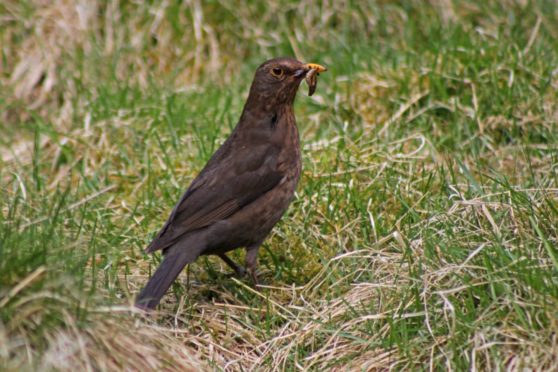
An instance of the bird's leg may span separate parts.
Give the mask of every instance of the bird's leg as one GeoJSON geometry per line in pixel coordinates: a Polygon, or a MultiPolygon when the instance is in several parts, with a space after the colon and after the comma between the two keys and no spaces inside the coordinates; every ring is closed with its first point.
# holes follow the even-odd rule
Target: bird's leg
{"type": "Polygon", "coordinates": [[[227,265],[233,269],[238,277],[242,277],[246,274],[246,270],[242,267],[238,265],[231,259],[223,253],[217,255],[227,264],[227,265]]]}
{"type": "Polygon", "coordinates": [[[257,288],[258,284],[257,271],[256,273],[257,267],[257,257],[259,245],[257,246],[248,248],[246,254],[245,260],[246,264],[246,268],[251,277],[252,280],[255,287],[257,288]]]}

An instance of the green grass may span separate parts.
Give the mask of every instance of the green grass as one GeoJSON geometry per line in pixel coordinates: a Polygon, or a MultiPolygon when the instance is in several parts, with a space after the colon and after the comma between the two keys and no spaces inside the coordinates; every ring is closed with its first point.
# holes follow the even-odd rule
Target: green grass
{"type": "Polygon", "coordinates": [[[4,2],[0,7],[0,369],[167,369],[198,368],[234,370],[358,369],[439,370],[556,369],[558,317],[558,10],[554,1],[384,1],[325,4],[312,2],[276,1],[243,5],[217,1],[184,3],[91,2],[91,9],[60,1],[39,8],[32,0],[4,2]],[[129,305],[161,258],[142,253],[186,187],[238,121],[254,70],[264,59],[285,54],[329,66],[320,79],[316,95],[309,98],[303,85],[295,106],[303,147],[304,171],[294,202],[264,244],[259,259],[261,275],[268,288],[256,293],[248,282],[229,278],[230,271],[219,260],[202,258],[190,266],[163,301],[158,317],[144,317],[129,305]]]}

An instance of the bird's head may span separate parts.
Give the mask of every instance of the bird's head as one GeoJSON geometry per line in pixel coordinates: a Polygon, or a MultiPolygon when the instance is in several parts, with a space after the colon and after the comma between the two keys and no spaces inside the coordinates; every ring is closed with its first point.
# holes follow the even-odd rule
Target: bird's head
{"type": "MultiPolygon", "coordinates": [[[[294,100],[300,84],[313,69],[312,75],[325,71],[327,69],[319,64],[304,63],[292,58],[276,58],[267,61],[258,67],[250,91],[249,101],[258,102],[259,105],[272,106],[284,104],[292,104],[294,100]]],[[[310,86],[309,94],[311,95],[315,87],[315,77],[311,80],[314,86],[310,86]]]]}

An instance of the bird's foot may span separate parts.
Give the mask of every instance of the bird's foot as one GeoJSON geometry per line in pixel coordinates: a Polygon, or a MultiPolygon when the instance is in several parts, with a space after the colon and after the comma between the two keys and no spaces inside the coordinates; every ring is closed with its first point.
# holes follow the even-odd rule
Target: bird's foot
{"type": "Polygon", "coordinates": [[[240,266],[238,266],[234,269],[235,271],[235,276],[238,278],[244,278],[246,276],[247,272],[247,271],[244,267],[240,266]]]}
{"type": "Polygon", "coordinates": [[[218,255],[228,266],[234,270],[235,274],[235,276],[239,278],[243,278],[246,274],[247,270],[243,267],[237,264],[227,256],[223,253],[218,255]]]}
{"type": "Polygon", "coordinates": [[[233,278],[241,279],[245,278],[247,275],[247,271],[244,267],[240,266],[236,266],[238,267],[233,268],[234,272],[229,274],[224,275],[229,278],[235,277],[233,278]]]}

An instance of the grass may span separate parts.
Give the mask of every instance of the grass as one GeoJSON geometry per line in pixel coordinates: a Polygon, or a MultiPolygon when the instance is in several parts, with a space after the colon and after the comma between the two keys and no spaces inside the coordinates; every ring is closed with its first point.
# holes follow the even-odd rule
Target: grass
{"type": "Polygon", "coordinates": [[[555,370],[558,364],[558,167],[558,10],[554,1],[387,1],[330,3],[282,1],[243,4],[215,1],[120,2],[26,1],[4,1],[0,7],[0,273],[0,369],[111,370],[117,369],[313,370],[338,368],[356,370],[392,369],[401,370],[555,370]],[[255,67],[268,57],[290,55],[329,66],[312,98],[301,92],[295,104],[304,153],[304,172],[294,203],[263,246],[259,261],[266,289],[256,293],[247,282],[229,278],[230,270],[215,258],[202,259],[191,265],[165,298],[156,317],[144,317],[129,305],[161,258],[144,255],[143,250],[185,188],[237,122],[255,67]]]}

